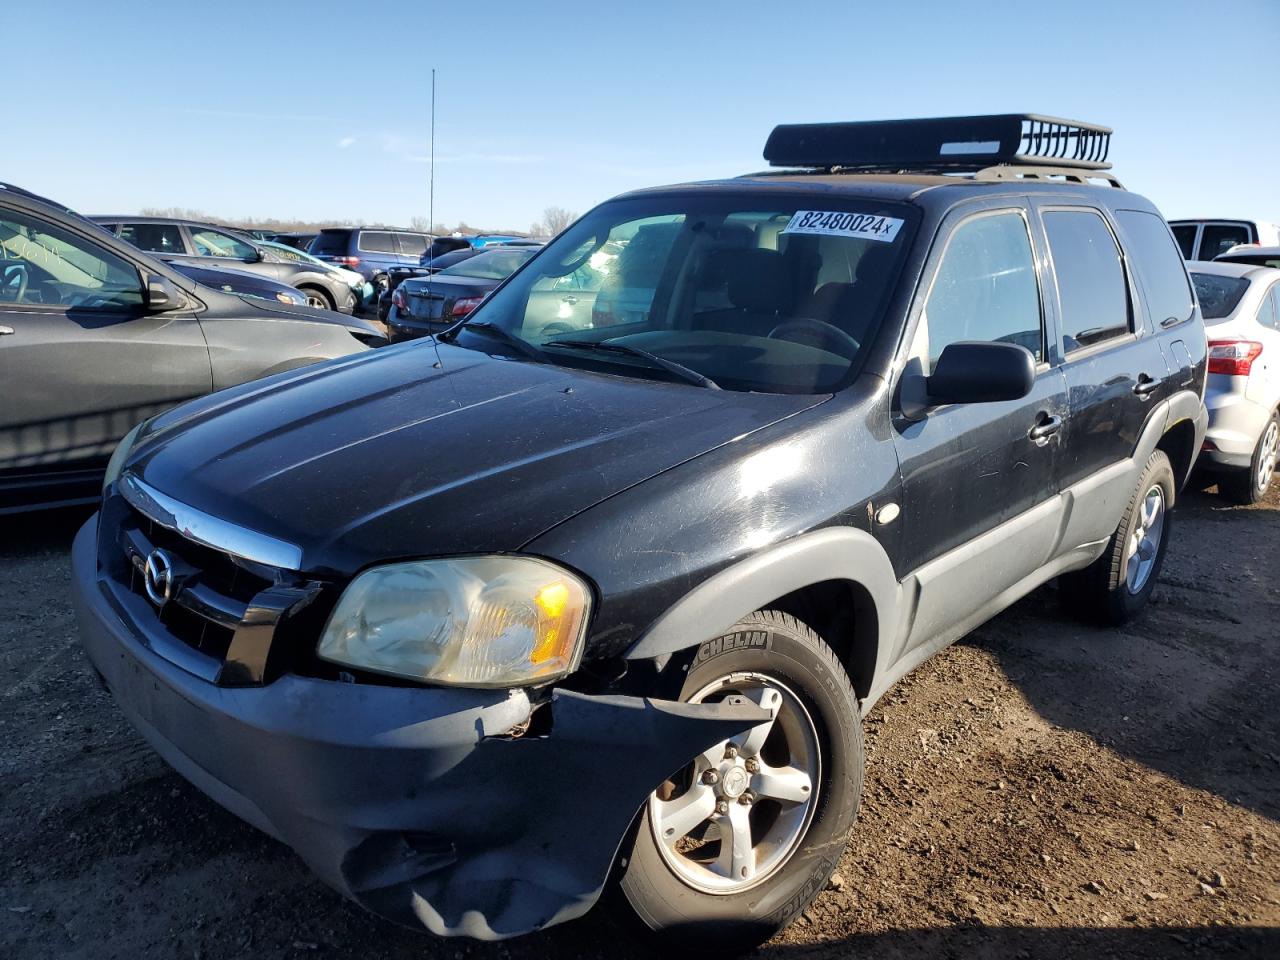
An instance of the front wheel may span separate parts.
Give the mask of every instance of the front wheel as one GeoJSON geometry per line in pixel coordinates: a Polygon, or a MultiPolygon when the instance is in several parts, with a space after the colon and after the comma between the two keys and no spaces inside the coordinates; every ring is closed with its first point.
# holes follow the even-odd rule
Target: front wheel
{"type": "Polygon", "coordinates": [[[721,954],[745,951],[771,937],[800,913],[825,886],[842,853],[858,807],[863,777],[863,745],[857,697],[837,656],[812,630],[786,614],[767,610],[742,619],[728,634],[702,647],[683,685],[681,700],[712,703],[733,696],[746,697],[772,713],[772,718],[738,737],[711,747],[657,788],[648,801],[619,861],[616,899],[624,914],[662,948],[682,953],[694,947],[721,954]]]}
{"type": "Polygon", "coordinates": [[[306,305],[314,309],[329,310],[334,310],[335,306],[327,293],[319,288],[307,287],[299,288],[305,297],[306,305]]]}

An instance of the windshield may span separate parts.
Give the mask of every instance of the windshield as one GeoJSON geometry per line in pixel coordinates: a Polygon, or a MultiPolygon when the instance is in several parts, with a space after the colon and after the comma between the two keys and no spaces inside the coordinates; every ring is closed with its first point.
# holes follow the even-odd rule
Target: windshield
{"type": "Polygon", "coordinates": [[[1192,272],[1191,276],[1201,308],[1202,315],[1205,320],[1222,319],[1230,315],[1236,308],[1249,286],[1250,281],[1243,278],[1211,274],[1192,272]]]}
{"type": "MultiPolygon", "coordinates": [[[[684,367],[728,389],[791,393],[829,392],[855,374],[864,347],[876,332],[916,224],[915,208],[826,196],[764,196],[757,192],[743,196],[692,194],[619,200],[598,207],[560,236],[478,310],[476,317],[538,347],[551,363],[596,364],[639,376],[655,376],[655,366],[636,354],[640,350],[684,367]],[[609,344],[615,349],[576,346],[571,341],[609,344]]],[[[467,270],[483,256],[510,256],[521,251],[507,249],[476,257],[457,270],[467,270]]]]}
{"type": "Polygon", "coordinates": [[[479,253],[456,264],[439,271],[438,276],[456,276],[481,279],[501,280],[509,276],[532,256],[535,250],[527,248],[504,248],[479,253]]]}

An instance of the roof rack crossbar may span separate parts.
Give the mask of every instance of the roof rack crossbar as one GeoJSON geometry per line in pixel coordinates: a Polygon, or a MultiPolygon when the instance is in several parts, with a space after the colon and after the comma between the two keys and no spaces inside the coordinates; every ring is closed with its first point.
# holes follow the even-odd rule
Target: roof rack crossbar
{"type": "Polygon", "coordinates": [[[763,153],[770,166],[877,171],[950,172],[975,172],[996,164],[1045,165],[1094,170],[1109,170],[1110,127],[1036,114],[996,115],[860,122],[777,125],[770,136],[763,153]]]}

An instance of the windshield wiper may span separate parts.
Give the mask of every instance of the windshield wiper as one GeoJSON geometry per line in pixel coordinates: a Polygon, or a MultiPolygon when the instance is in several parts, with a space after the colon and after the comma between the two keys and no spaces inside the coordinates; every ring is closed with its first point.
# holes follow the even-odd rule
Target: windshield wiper
{"type": "Polygon", "coordinates": [[[688,382],[705,388],[717,390],[723,389],[714,380],[695,370],[677,362],[629,344],[617,342],[579,340],[570,339],[546,341],[543,347],[558,347],[619,353],[640,358],[688,382]]]}
{"type": "Polygon", "coordinates": [[[475,321],[466,323],[438,335],[438,339],[455,340],[458,333],[465,329],[492,337],[515,349],[527,357],[541,361],[545,360],[545,356],[538,348],[502,327],[489,321],[475,321]]]}

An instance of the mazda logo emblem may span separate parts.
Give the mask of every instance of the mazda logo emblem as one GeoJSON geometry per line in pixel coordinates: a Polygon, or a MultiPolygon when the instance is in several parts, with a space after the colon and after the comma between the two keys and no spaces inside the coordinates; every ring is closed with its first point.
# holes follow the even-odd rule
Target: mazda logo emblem
{"type": "Polygon", "coordinates": [[[144,589],[149,599],[158,607],[162,607],[172,598],[173,582],[173,565],[170,557],[164,550],[154,549],[147,555],[143,568],[144,589]]]}

